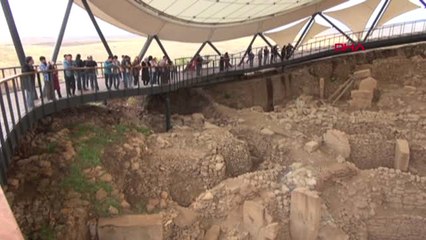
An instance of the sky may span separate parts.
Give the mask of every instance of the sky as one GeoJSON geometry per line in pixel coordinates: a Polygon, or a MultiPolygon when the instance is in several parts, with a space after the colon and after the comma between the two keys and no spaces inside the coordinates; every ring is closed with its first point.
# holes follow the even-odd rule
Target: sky
{"type": "MultiPolygon", "coordinates": [[[[23,42],[30,40],[40,39],[40,41],[47,39],[50,41],[55,40],[59,31],[68,0],[9,0],[10,5],[14,16],[17,27],[23,42]]],[[[72,9],[64,40],[83,39],[89,39],[97,37],[96,31],[91,23],[87,13],[75,4],[72,9]]],[[[137,36],[115,27],[98,19],[99,25],[107,39],[114,38],[135,38],[137,36]]],[[[420,19],[426,19],[426,9],[422,8],[405,14],[390,21],[389,23],[405,22],[420,19]]],[[[2,11],[0,11],[0,43],[11,43],[10,34],[2,11]]],[[[349,0],[349,3],[338,8],[342,8],[359,3],[365,0],[349,0]]],[[[327,25],[327,23],[319,18],[316,19],[319,24],[327,25]]],[[[411,1],[421,6],[421,0],[409,0],[411,1]]],[[[345,30],[349,29],[342,24],[337,25],[345,30]]],[[[404,0],[393,0],[396,1],[406,1],[404,0]]]]}

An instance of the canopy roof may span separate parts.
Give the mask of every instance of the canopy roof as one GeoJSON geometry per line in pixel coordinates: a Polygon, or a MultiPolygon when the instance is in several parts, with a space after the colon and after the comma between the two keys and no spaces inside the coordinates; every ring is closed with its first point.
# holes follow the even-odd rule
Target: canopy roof
{"type": "MultiPolygon", "coordinates": [[[[169,0],[87,0],[89,5],[96,16],[116,26],[140,35],[158,35],[161,39],[190,42],[218,41],[234,39],[270,30],[312,15],[317,12],[323,11],[346,1],[344,0],[169,0]]],[[[79,6],[83,6],[81,0],[75,0],[79,6]]]]}

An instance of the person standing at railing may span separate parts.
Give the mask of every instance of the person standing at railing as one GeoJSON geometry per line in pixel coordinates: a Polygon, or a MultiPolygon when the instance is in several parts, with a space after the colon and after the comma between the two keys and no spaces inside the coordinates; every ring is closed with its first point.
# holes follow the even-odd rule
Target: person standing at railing
{"type": "Polygon", "coordinates": [[[97,78],[98,68],[97,70],[98,65],[96,61],[94,61],[92,56],[88,56],[86,63],[87,73],[87,80],[90,81],[91,90],[99,90],[99,88],[97,78]]]}
{"type": "Polygon", "coordinates": [[[274,63],[278,62],[277,61],[278,55],[278,45],[276,45],[272,47],[271,52],[271,64],[274,63]]]}
{"type": "Polygon", "coordinates": [[[286,51],[287,45],[284,45],[281,50],[281,61],[285,61],[283,60],[286,59],[286,51]]]}
{"type": "Polygon", "coordinates": [[[53,73],[49,72],[50,68],[50,64],[48,64],[45,57],[43,56],[42,55],[39,59],[40,61],[40,65],[39,67],[41,72],[42,72],[44,80],[43,95],[49,100],[53,100],[55,96],[54,95],[53,85],[52,78],[52,74],[53,73]]]}
{"type": "Polygon", "coordinates": [[[255,54],[253,52],[251,48],[250,49],[250,50],[248,54],[248,59],[249,65],[252,69],[253,65],[254,59],[255,58],[255,54]]]}
{"type": "Polygon", "coordinates": [[[290,43],[289,42],[286,48],[286,59],[289,59],[293,53],[294,49],[293,45],[290,43]]]}
{"type": "Polygon", "coordinates": [[[76,55],[76,59],[74,63],[76,68],[78,68],[75,73],[76,76],[77,88],[80,92],[82,89],[87,90],[85,84],[84,77],[85,79],[85,74],[84,70],[85,64],[81,58],[81,56],[82,55],[78,54],[76,55]]]}
{"type": "Polygon", "coordinates": [[[219,70],[220,72],[224,71],[225,65],[224,57],[221,55],[219,61],[219,70]]]}
{"type": "Polygon", "coordinates": [[[264,61],[263,65],[266,65],[268,63],[270,52],[269,53],[269,48],[266,46],[265,46],[263,51],[264,55],[264,61]]]}
{"type": "Polygon", "coordinates": [[[72,59],[72,55],[71,54],[67,54],[66,56],[65,54],[65,58],[63,63],[65,80],[67,93],[68,96],[74,96],[75,94],[75,79],[74,75],[72,59]]]}
{"type": "Polygon", "coordinates": [[[232,68],[232,66],[230,62],[231,60],[227,51],[224,55],[225,70],[229,70],[227,69],[232,68]]]}
{"type": "Polygon", "coordinates": [[[53,86],[57,93],[59,98],[63,98],[62,97],[60,89],[59,77],[58,75],[57,66],[55,62],[51,62],[51,64],[49,66],[49,70],[50,70],[52,74],[53,86]]]}
{"type": "Polygon", "coordinates": [[[196,72],[197,76],[201,76],[202,67],[203,61],[203,57],[202,59],[201,55],[197,54],[197,56],[195,58],[195,62],[196,72]]]}
{"type": "Polygon", "coordinates": [[[131,74],[131,66],[130,57],[123,55],[122,58],[122,63],[121,61],[123,79],[124,86],[127,90],[127,88],[131,88],[132,83],[131,74]]]}
{"type": "Polygon", "coordinates": [[[35,76],[34,61],[32,57],[28,55],[25,60],[25,64],[22,68],[22,73],[25,74],[21,79],[21,85],[23,90],[25,90],[26,99],[26,103],[29,111],[30,110],[35,107],[34,106],[35,94],[34,96],[35,82],[35,76]]]}
{"type": "Polygon", "coordinates": [[[138,56],[136,56],[132,64],[133,83],[134,86],[139,86],[139,82],[141,67],[140,60],[138,56]]]}
{"type": "Polygon", "coordinates": [[[150,80],[149,68],[147,63],[147,59],[143,60],[145,61],[142,61],[141,65],[142,69],[142,79],[144,86],[148,85],[148,84],[150,80]]]}
{"type": "Polygon", "coordinates": [[[258,66],[261,66],[262,65],[263,53],[263,48],[260,48],[257,53],[258,61],[258,66]]]}
{"type": "Polygon", "coordinates": [[[104,73],[105,85],[108,90],[110,90],[112,86],[113,82],[112,71],[113,64],[112,61],[113,57],[111,56],[110,55],[106,61],[105,61],[103,66],[104,68],[104,73]]]}
{"type": "Polygon", "coordinates": [[[115,55],[113,58],[112,65],[112,75],[115,89],[118,90],[119,88],[121,76],[120,73],[120,63],[118,59],[118,56],[115,55]]]}
{"type": "Polygon", "coordinates": [[[168,60],[166,56],[163,56],[163,57],[160,61],[158,65],[159,65],[158,73],[159,77],[159,81],[161,85],[162,84],[166,82],[167,66],[167,62],[168,60]]]}

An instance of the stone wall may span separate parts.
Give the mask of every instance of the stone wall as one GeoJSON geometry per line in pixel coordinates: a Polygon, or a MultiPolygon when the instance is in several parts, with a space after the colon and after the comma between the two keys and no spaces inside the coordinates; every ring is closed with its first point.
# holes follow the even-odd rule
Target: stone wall
{"type": "MultiPolygon", "coordinates": [[[[324,78],[325,82],[325,99],[329,96],[355,71],[362,69],[370,69],[372,73],[372,77],[378,81],[379,89],[381,84],[396,84],[401,85],[405,84],[417,86],[426,84],[422,80],[426,74],[426,68],[424,68],[426,61],[426,43],[419,44],[411,44],[400,47],[383,48],[378,50],[361,52],[318,61],[314,61],[303,65],[288,69],[288,73],[278,76],[272,78],[274,89],[274,105],[281,104],[287,98],[296,97],[302,94],[311,95],[319,98],[319,78],[324,78]],[[290,86],[287,86],[288,92],[285,81],[291,82],[290,86]]],[[[260,106],[265,107],[267,103],[266,85],[264,79],[254,80],[223,84],[206,88],[207,92],[211,94],[217,102],[236,108],[242,108],[254,106],[260,106]]],[[[348,99],[351,94],[346,94],[343,99],[348,99]]]]}
{"type": "Polygon", "coordinates": [[[368,239],[373,240],[402,240],[400,239],[409,240],[423,240],[426,235],[426,228],[423,227],[426,226],[426,218],[418,216],[402,215],[395,215],[393,216],[379,216],[372,219],[368,222],[368,239]]]}

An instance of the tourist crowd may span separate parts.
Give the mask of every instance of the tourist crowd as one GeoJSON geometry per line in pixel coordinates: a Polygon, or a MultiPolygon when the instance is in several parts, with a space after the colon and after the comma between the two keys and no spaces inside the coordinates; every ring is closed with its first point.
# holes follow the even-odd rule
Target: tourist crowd
{"type": "MultiPolygon", "coordinates": [[[[116,56],[109,56],[105,62],[100,66],[90,55],[84,61],[78,53],[74,61],[72,54],[64,54],[63,68],[65,84],[67,96],[75,96],[76,90],[81,91],[99,91],[98,78],[98,71],[102,69],[107,90],[115,89],[119,89],[121,81],[125,89],[130,89],[136,87],[140,87],[141,82],[144,86],[149,85],[168,84],[171,79],[176,81],[178,72],[172,61],[165,55],[159,62],[157,58],[150,56],[142,60],[137,56],[132,60],[128,55],[122,55],[121,60],[116,56]]],[[[283,61],[288,58],[293,54],[294,48],[290,43],[281,49],[281,55],[278,45],[272,46],[270,49],[266,46],[259,49],[256,56],[250,47],[245,54],[248,58],[247,62],[252,68],[254,65],[254,60],[257,56],[258,62],[258,66],[275,63],[279,60],[283,61]]],[[[42,94],[49,100],[56,99],[55,92],[59,98],[62,98],[60,87],[57,64],[54,62],[48,62],[45,57],[41,56],[38,74],[39,72],[43,77],[44,82],[42,94]]],[[[38,99],[35,81],[37,70],[34,65],[34,59],[30,56],[25,59],[25,64],[22,69],[23,77],[21,85],[23,90],[25,90],[27,105],[30,109],[34,107],[34,100],[38,99]]],[[[201,76],[203,64],[209,63],[198,54],[187,64],[186,70],[192,70],[196,71],[197,76],[201,76]]],[[[219,57],[219,71],[225,71],[233,67],[229,54],[227,52],[219,57]]]]}

